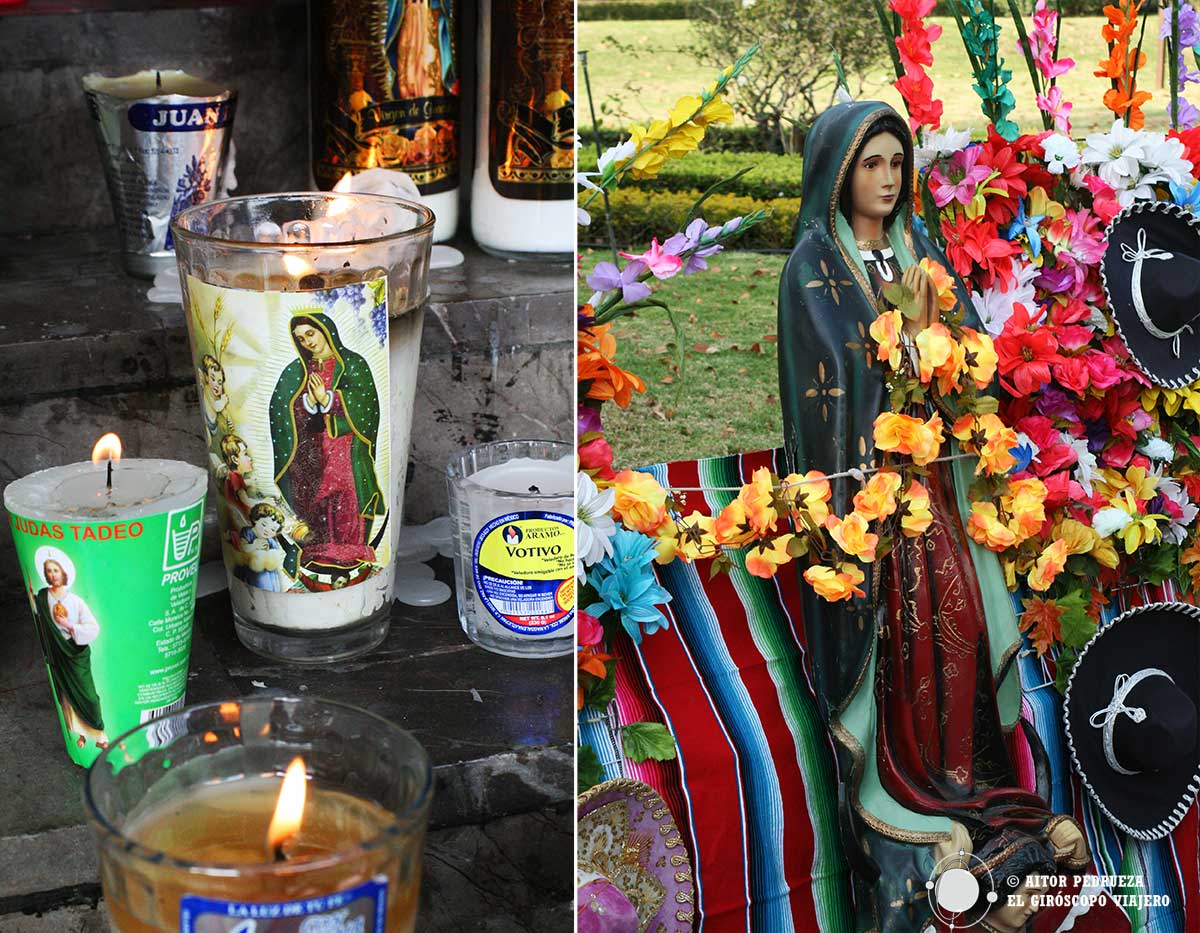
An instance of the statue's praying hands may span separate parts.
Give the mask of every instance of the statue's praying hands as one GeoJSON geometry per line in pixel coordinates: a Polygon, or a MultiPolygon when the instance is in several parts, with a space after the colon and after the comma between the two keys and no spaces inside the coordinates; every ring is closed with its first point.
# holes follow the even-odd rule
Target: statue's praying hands
{"type": "Polygon", "coordinates": [[[937,321],[937,307],[938,301],[936,289],[930,275],[918,265],[914,264],[905,269],[902,275],[902,284],[916,296],[916,303],[923,313],[914,320],[906,320],[905,327],[911,334],[915,335],[937,321]]]}

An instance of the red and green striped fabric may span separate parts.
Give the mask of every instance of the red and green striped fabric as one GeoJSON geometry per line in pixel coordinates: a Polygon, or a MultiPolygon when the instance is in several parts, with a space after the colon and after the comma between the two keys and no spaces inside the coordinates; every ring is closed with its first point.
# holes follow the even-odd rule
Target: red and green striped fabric
{"type": "MultiPolygon", "coordinates": [[[[666,611],[671,627],[644,639],[639,647],[624,638],[614,647],[618,658],[615,710],[619,722],[660,721],[677,737],[678,759],[670,762],[620,763],[625,773],[655,787],[667,802],[691,852],[696,887],[695,928],[702,933],[852,931],[855,917],[837,823],[838,781],[833,753],[806,673],[799,590],[791,572],[768,581],[749,576],[739,564],[730,573],[709,579],[707,563],[688,565],[678,561],[659,570],[661,582],[674,596],[666,611]]],[[[1050,754],[1056,809],[1074,813],[1087,830],[1099,873],[1144,873],[1148,892],[1169,894],[1171,907],[1131,913],[1132,929],[1160,933],[1200,932],[1200,873],[1195,809],[1171,838],[1154,843],[1134,843],[1119,837],[1082,795],[1062,746],[1059,695],[1051,688],[1027,692],[1025,708],[1050,754]]],[[[783,474],[781,450],[679,462],[647,468],[665,487],[740,487],[761,465],[783,474]]],[[[736,495],[735,491],[688,492],[687,508],[714,514],[736,495]]],[[[1041,683],[1047,671],[1030,657],[1021,660],[1025,688],[1041,683]]],[[[603,746],[605,731],[592,725],[581,730],[585,740],[603,746]]]]}

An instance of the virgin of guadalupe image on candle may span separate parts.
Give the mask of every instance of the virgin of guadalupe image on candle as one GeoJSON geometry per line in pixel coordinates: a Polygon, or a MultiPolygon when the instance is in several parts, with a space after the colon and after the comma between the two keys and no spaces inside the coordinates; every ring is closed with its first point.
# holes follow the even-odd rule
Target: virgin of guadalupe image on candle
{"type": "Polygon", "coordinates": [[[194,353],[201,373],[212,373],[209,357],[220,367],[225,400],[208,448],[219,492],[217,503],[226,565],[235,582],[270,592],[323,592],[361,583],[387,563],[389,513],[385,482],[390,473],[390,424],[385,401],[389,390],[386,297],[383,280],[315,291],[262,293],[213,286],[191,280],[194,353]]]}
{"type": "MultiPolygon", "coordinates": [[[[1049,851],[1060,870],[1079,870],[1089,863],[1087,842],[1073,818],[1052,812],[1042,796],[1020,785],[1006,738],[1020,724],[1021,692],[1014,658],[1020,644],[1017,623],[998,558],[963,533],[974,461],[959,459],[928,464],[922,477],[933,519],[926,533],[899,537],[885,557],[863,567],[862,595],[831,604],[801,583],[807,652],[817,699],[836,753],[844,793],[839,795],[843,846],[851,864],[859,929],[919,930],[932,918],[927,888],[947,858],[987,861],[980,874],[999,879],[1022,874],[1007,861],[1031,852],[1049,851]]],[[[830,512],[847,515],[859,485],[845,471],[876,466],[873,424],[891,398],[883,372],[861,347],[861,336],[885,308],[884,286],[899,280],[914,293],[926,319],[906,323],[916,333],[937,318],[937,296],[929,275],[917,265],[926,256],[950,268],[943,254],[912,222],[913,143],[906,122],[885,103],[865,101],[835,105],[815,121],[805,148],[798,242],[782,274],[779,305],[779,359],[786,451],[792,471],[834,474],[830,512]]],[[[967,325],[981,329],[966,291],[956,279],[953,288],[967,325]]],[[[1000,893],[981,884],[975,916],[994,910],[1000,893]]]]}
{"type": "Polygon", "coordinates": [[[371,370],[364,357],[344,347],[332,318],[318,310],[295,313],[289,326],[297,357],[279,375],[270,404],[270,424],[274,455],[274,481],[282,497],[308,531],[299,559],[301,568],[348,582],[365,566],[375,561],[375,546],[384,533],[388,516],[385,498],[378,479],[375,460],[380,418],[380,399],[371,370]]]}
{"type": "Polygon", "coordinates": [[[52,685],[61,712],[64,726],[81,750],[89,742],[102,749],[108,746],[99,696],[95,686],[92,669],[91,645],[100,635],[100,626],[85,601],[69,589],[76,581],[74,563],[58,548],[43,546],[35,553],[35,566],[41,569],[44,581],[35,594],[33,581],[28,582],[28,592],[32,605],[39,639],[44,651],[52,685]]]}

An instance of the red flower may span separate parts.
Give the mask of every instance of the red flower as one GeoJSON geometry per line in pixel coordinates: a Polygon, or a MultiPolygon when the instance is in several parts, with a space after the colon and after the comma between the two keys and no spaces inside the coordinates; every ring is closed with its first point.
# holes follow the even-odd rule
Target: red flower
{"type": "Polygon", "coordinates": [[[946,253],[959,276],[967,278],[976,266],[981,274],[976,278],[983,287],[991,287],[997,275],[1007,280],[1011,275],[1012,257],[1023,250],[1018,243],[1008,241],[998,236],[996,223],[980,220],[971,220],[960,214],[942,219],[941,228],[946,241],[946,253]]]}
{"type": "Polygon", "coordinates": [[[1182,141],[1185,150],[1183,157],[1193,164],[1192,174],[1196,177],[1200,177],[1200,126],[1182,131],[1173,129],[1168,132],[1167,136],[1182,141]]]}
{"type": "Polygon", "coordinates": [[[1086,361],[1080,357],[1062,357],[1060,362],[1054,366],[1054,378],[1062,387],[1081,395],[1086,391],[1090,381],[1090,373],[1086,361]]]}
{"type": "Polygon", "coordinates": [[[931,44],[939,38],[942,32],[942,26],[934,24],[928,27],[919,22],[906,22],[903,33],[896,37],[895,41],[905,72],[919,71],[921,67],[930,67],[933,63],[931,44]]]}
{"type": "Polygon", "coordinates": [[[939,129],[943,110],[943,101],[932,99],[933,86],[932,81],[917,65],[906,71],[904,76],[894,82],[894,86],[903,98],[909,111],[910,128],[914,131],[920,126],[928,126],[934,130],[939,129]]]}
{"type": "Polygon", "coordinates": [[[1134,452],[1133,441],[1127,437],[1116,437],[1104,450],[1101,455],[1106,465],[1119,468],[1126,468],[1134,452]]]}
{"type": "Polygon", "coordinates": [[[995,339],[994,344],[999,357],[998,369],[1001,374],[1001,386],[1011,394],[1024,396],[1038,390],[1051,380],[1051,365],[1059,363],[1062,359],[1057,352],[1057,342],[1049,327],[1042,327],[1032,319],[1021,303],[1015,303],[1012,317],[1007,321],[1001,334],[995,339]],[[1004,376],[1010,380],[1005,383],[1004,376]]]}
{"type": "Polygon", "coordinates": [[[1106,226],[1121,209],[1114,189],[1100,178],[1090,174],[1083,177],[1083,183],[1093,195],[1092,210],[1106,226]]]}
{"type": "Polygon", "coordinates": [[[906,23],[922,19],[930,14],[936,6],[936,0],[890,0],[889,8],[899,16],[906,23]]]}
{"type": "Polygon", "coordinates": [[[607,480],[613,479],[616,473],[613,467],[614,455],[610,445],[604,437],[597,437],[578,447],[578,454],[581,468],[596,478],[607,480]]]}

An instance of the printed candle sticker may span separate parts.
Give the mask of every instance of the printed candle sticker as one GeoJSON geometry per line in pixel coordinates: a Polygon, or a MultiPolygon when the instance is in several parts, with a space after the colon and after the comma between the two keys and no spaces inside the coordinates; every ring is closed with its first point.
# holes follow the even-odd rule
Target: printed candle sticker
{"type": "Polygon", "coordinates": [[[473,556],[476,589],[483,604],[495,619],[509,630],[525,635],[539,635],[553,632],[570,623],[574,616],[574,534],[572,517],[554,512],[515,512],[497,517],[486,524],[475,538],[473,556]]]}
{"type": "Polygon", "coordinates": [[[179,933],[385,933],[388,885],[385,877],[381,876],[351,890],[292,901],[263,903],[226,901],[188,895],[181,899],[179,933]]]}
{"type": "Polygon", "coordinates": [[[13,513],[9,520],[68,751],[75,763],[89,766],[113,738],[165,712],[180,708],[184,701],[201,538],[203,494],[192,506],[126,521],[35,521],[13,513]]]}
{"type": "Polygon", "coordinates": [[[347,172],[380,167],[403,170],[425,195],[450,190],[458,186],[459,163],[458,130],[459,91],[456,17],[459,0],[314,0],[313,63],[319,74],[312,84],[314,122],[314,174],[321,187],[330,188],[347,172]]]}
{"type": "Polygon", "coordinates": [[[511,4],[492,5],[489,147],[489,176],[497,193],[506,198],[526,200],[557,200],[574,198],[574,105],[573,4],[567,0],[516,0],[511,4]]]}
{"type": "Polygon", "coordinates": [[[217,508],[226,565],[241,582],[271,592],[324,592],[361,583],[389,563],[390,405],[386,279],[306,292],[256,292],[209,285],[189,275],[191,328],[210,463],[219,491],[217,508]]]}

